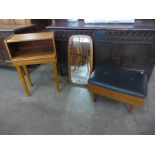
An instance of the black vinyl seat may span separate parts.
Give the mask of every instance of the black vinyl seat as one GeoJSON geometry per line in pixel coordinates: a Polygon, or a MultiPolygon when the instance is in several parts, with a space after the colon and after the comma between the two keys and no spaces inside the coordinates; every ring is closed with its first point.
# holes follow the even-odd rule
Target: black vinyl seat
{"type": "Polygon", "coordinates": [[[116,91],[134,96],[141,97],[145,98],[143,97],[147,96],[148,84],[148,78],[146,74],[140,72],[127,69],[118,67],[104,66],[98,66],[100,67],[96,67],[95,71],[92,73],[88,81],[88,84],[92,84],[97,85],[97,86],[107,88],[116,91]]]}

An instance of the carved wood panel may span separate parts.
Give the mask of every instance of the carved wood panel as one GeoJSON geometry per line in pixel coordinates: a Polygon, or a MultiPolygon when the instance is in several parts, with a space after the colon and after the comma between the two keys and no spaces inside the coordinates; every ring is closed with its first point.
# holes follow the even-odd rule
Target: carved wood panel
{"type": "MultiPolygon", "coordinates": [[[[56,39],[59,40],[63,40],[61,41],[65,40],[63,41],[68,41],[69,37],[72,35],[80,35],[78,34],[83,35],[88,35],[92,37],[93,39],[93,31],[91,30],[76,30],[78,29],[74,30],[66,30],[54,29],[56,39]]],[[[52,30],[53,32],[53,29],[52,30]]]]}
{"type": "Polygon", "coordinates": [[[119,44],[113,43],[112,46],[112,52],[111,61],[112,65],[119,66],[121,61],[122,49],[122,48],[121,44],[119,44]]]}
{"type": "Polygon", "coordinates": [[[132,69],[140,70],[144,70],[150,74],[152,70],[155,63],[155,33],[154,31],[150,31],[130,30],[109,30],[107,31],[96,31],[95,38],[95,53],[97,49],[101,51],[99,53],[99,51],[95,54],[98,59],[96,65],[97,65],[101,64],[102,60],[97,54],[102,52],[103,50],[101,49],[106,49],[106,46],[101,46],[102,43],[102,45],[111,43],[112,49],[106,52],[107,54],[107,52],[111,53],[111,62],[108,63],[116,66],[120,66],[132,69]],[[100,42],[100,47],[96,47],[96,42],[100,42]]]}
{"type": "Polygon", "coordinates": [[[57,43],[58,61],[62,64],[66,64],[67,67],[67,46],[68,40],[71,35],[78,34],[84,34],[89,35],[92,37],[94,46],[94,67],[97,65],[110,65],[127,67],[127,68],[139,70],[144,70],[149,73],[149,76],[151,74],[153,67],[155,63],[155,31],[153,30],[146,29],[141,30],[135,29],[99,29],[101,30],[93,29],[60,29],[52,28],[48,31],[53,31],[54,29],[55,34],[55,38],[57,43]]]}
{"type": "Polygon", "coordinates": [[[154,39],[154,31],[152,31],[146,30],[148,31],[142,30],[109,30],[107,31],[96,31],[95,39],[98,40],[113,42],[125,42],[123,43],[127,42],[128,44],[128,42],[141,43],[152,43],[152,42],[154,39]]]}

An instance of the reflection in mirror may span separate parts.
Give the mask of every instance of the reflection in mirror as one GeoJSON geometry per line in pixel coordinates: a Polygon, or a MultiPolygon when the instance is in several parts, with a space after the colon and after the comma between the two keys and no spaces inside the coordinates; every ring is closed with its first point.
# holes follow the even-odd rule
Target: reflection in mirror
{"type": "Polygon", "coordinates": [[[75,84],[86,85],[87,83],[87,81],[92,70],[93,60],[93,46],[91,37],[86,35],[74,35],[70,37],[68,47],[68,64],[69,78],[71,82],[75,84]]]}

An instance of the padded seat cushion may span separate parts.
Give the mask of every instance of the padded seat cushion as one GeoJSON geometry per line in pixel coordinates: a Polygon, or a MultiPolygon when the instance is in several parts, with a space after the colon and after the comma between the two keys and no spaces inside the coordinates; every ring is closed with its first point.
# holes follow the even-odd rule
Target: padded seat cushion
{"type": "Polygon", "coordinates": [[[98,66],[100,67],[96,67],[95,71],[92,73],[88,81],[88,84],[93,84],[102,87],[117,91],[131,95],[139,97],[144,97],[147,95],[148,83],[148,79],[146,74],[137,71],[129,70],[124,68],[120,68],[108,66],[98,66]]]}

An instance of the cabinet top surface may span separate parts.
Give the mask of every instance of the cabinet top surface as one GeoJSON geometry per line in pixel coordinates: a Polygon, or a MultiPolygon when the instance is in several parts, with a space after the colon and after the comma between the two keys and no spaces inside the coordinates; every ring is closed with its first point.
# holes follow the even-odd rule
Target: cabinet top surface
{"type": "Polygon", "coordinates": [[[6,41],[8,43],[18,42],[33,41],[41,40],[54,39],[54,33],[52,32],[41,32],[39,33],[32,33],[20,34],[16,34],[9,37],[6,41]]]}

